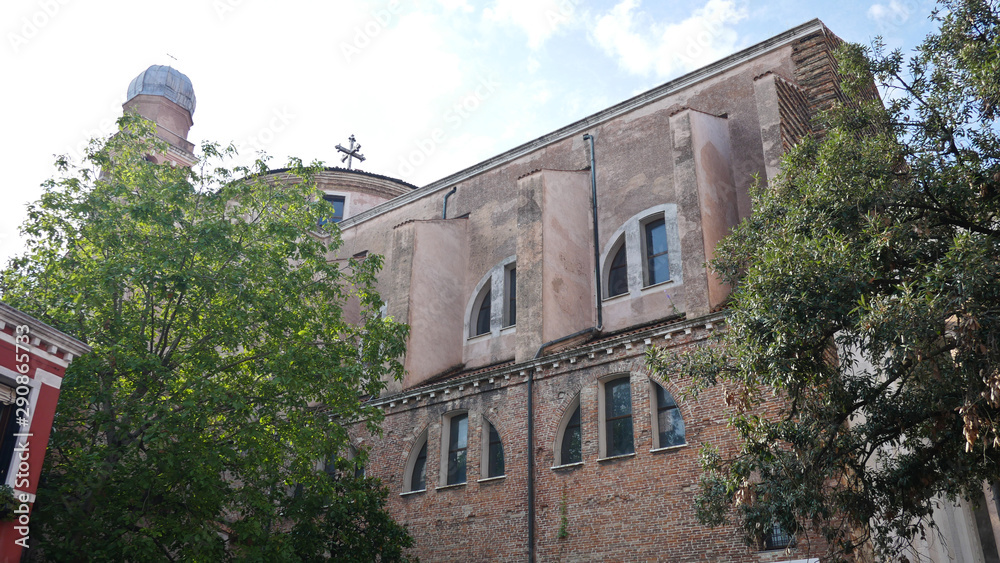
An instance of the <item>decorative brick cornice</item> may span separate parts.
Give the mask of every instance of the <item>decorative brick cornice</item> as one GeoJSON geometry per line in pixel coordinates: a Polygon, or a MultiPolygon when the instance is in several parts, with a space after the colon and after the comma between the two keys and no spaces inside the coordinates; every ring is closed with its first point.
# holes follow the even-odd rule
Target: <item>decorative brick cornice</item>
{"type": "Polygon", "coordinates": [[[426,405],[428,401],[438,402],[460,396],[468,390],[493,389],[525,383],[530,372],[551,370],[572,365],[575,370],[585,363],[592,364],[606,363],[616,350],[645,349],[657,343],[668,343],[680,336],[689,335],[697,331],[706,334],[715,330],[725,322],[728,311],[722,311],[691,320],[683,320],[673,324],[653,326],[645,330],[629,332],[529,361],[515,364],[503,364],[492,370],[481,370],[440,382],[428,384],[371,400],[370,404],[387,409],[410,408],[426,405]]]}

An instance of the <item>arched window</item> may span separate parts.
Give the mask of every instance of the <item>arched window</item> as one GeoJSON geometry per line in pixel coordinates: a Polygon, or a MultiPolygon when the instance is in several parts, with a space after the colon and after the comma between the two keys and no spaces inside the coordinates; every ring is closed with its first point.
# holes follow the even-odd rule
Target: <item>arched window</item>
{"type": "Polygon", "coordinates": [[[651,380],[652,390],[651,396],[654,402],[651,406],[653,435],[655,440],[654,449],[674,447],[686,444],[684,422],[680,410],[670,393],[662,386],[651,380]]]}
{"type": "Polygon", "coordinates": [[[632,415],[631,388],[629,375],[602,382],[603,392],[599,394],[601,401],[601,453],[604,458],[626,455],[634,453],[633,422],[632,415]]]}
{"type": "Polygon", "coordinates": [[[492,309],[491,291],[488,285],[482,297],[478,310],[474,335],[482,335],[490,332],[491,315],[492,309]]]}
{"type": "Polygon", "coordinates": [[[683,283],[682,274],[679,236],[675,204],[663,204],[645,210],[628,219],[612,236],[602,258],[604,287],[603,291],[605,299],[629,293],[636,297],[648,286],[668,283],[677,284],[683,283]]]}
{"type": "Polygon", "coordinates": [[[505,476],[505,469],[504,452],[501,438],[494,425],[484,418],[483,421],[481,468],[481,473],[483,478],[490,478],[505,476]]]}
{"type": "Polygon", "coordinates": [[[607,284],[609,289],[607,291],[608,297],[612,297],[623,294],[628,293],[628,270],[626,249],[623,239],[621,244],[612,261],[609,271],[607,284]]]}
{"type": "Polygon", "coordinates": [[[453,485],[465,483],[467,479],[468,424],[468,412],[457,412],[445,416],[442,428],[442,451],[444,455],[442,460],[441,485],[453,485]]]}
{"type": "Polygon", "coordinates": [[[416,492],[426,490],[426,472],[427,450],[427,430],[425,430],[415,442],[405,470],[403,488],[404,492],[416,492]]]}
{"type": "Polygon", "coordinates": [[[582,462],[582,439],[581,412],[579,394],[573,401],[572,401],[564,414],[559,430],[554,453],[555,453],[555,466],[567,465],[582,462]]]}
{"type": "Polygon", "coordinates": [[[517,310],[516,290],[517,282],[516,256],[510,256],[495,266],[484,276],[475,289],[475,297],[471,302],[468,310],[468,334],[470,338],[488,334],[498,334],[503,329],[516,324],[517,310]]]}

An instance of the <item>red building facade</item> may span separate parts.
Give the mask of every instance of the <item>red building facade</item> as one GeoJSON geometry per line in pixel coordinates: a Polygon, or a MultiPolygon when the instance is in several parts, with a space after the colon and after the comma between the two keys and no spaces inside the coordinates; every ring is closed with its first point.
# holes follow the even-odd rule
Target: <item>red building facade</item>
{"type": "Polygon", "coordinates": [[[91,351],[87,345],[6,304],[0,303],[0,484],[11,487],[15,498],[14,520],[0,523],[0,561],[6,563],[19,561],[23,549],[34,545],[31,533],[31,513],[65,371],[74,358],[91,351]]]}

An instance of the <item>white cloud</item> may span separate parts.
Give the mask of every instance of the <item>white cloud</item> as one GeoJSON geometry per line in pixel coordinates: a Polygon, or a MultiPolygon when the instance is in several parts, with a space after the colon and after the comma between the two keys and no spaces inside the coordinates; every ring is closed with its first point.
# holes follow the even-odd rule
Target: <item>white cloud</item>
{"type": "Polygon", "coordinates": [[[438,2],[446,11],[453,11],[457,10],[465,13],[469,13],[473,11],[473,7],[468,4],[467,0],[438,0],[438,2]]]}
{"type": "Polygon", "coordinates": [[[527,68],[528,73],[534,73],[540,68],[541,64],[537,59],[533,57],[528,57],[527,68]]]}
{"type": "Polygon", "coordinates": [[[881,29],[898,26],[906,22],[916,7],[912,1],[905,5],[897,0],[890,0],[887,5],[878,3],[873,4],[869,9],[867,14],[869,18],[875,21],[881,29]]]}
{"type": "Polygon", "coordinates": [[[747,10],[732,0],[708,0],[704,6],[693,11],[687,19],[676,23],[660,23],[652,20],[639,9],[639,0],[623,0],[607,14],[598,19],[592,33],[593,38],[603,51],[616,59],[620,67],[633,74],[642,75],[654,74],[661,78],[698,68],[732,53],[738,47],[738,35],[732,26],[747,17],[747,10]]]}
{"type": "Polygon", "coordinates": [[[494,6],[484,10],[483,17],[487,22],[504,23],[513,25],[521,28],[527,36],[529,49],[538,50],[546,40],[562,28],[573,22],[577,16],[576,0],[496,0],[494,6]]]}

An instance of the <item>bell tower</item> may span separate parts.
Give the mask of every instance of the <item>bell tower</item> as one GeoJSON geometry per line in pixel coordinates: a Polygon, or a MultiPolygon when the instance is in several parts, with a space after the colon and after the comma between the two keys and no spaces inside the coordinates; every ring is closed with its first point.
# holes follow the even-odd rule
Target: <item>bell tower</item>
{"type": "Polygon", "coordinates": [[[149,157],[158,163],[168,163],[176,165],[192,166],[196,159],[193,153],[194,145],[186,139],[193,122],[193,115],[196,105],[196,99],[191,81],[186,75],[169,66],[152,65],[132,80],[128,88],[126,101],[123,105],[124,112],[133,112],[155,123],[157,127],[156,136],[168,144],[168,152],[149,157]]]}

